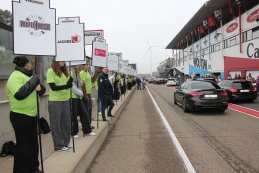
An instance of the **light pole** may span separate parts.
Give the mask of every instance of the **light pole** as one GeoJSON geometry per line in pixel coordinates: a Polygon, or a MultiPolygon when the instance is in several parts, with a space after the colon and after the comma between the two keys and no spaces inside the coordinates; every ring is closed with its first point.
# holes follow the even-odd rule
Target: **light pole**
{"type": "Polygon", "coordinates": [[[150,73],[152,79],[152,47],[150,45],[150,65],[151,75],[150,73]]]}

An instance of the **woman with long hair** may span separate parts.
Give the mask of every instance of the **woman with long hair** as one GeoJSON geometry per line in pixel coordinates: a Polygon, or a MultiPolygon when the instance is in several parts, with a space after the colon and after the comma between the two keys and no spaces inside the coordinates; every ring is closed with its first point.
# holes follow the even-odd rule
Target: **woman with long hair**
{"type": "Polygon", "coordinates": [[[53,141],[54,143],[54,151],[70,151],[68,150],[74,146],[69,144],[70,140],[71,129],[70,106],[69,102],[70,96],[70,92],[69,88],[71,88],[73,80],[70,76],[67,68],[65,62],[60,61],[60,62],[53,60],[51,67],[47,72],[47,82],[50,87],[49,96],[48,109],[50,117],[50,123],[53,141]]]}

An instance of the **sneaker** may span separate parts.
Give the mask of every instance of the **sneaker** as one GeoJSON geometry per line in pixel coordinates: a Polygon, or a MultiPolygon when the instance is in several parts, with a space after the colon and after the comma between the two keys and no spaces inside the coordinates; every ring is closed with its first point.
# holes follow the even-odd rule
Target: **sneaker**
{"type": "Polygon", "coordinates": [[[91,129],[95,129],[95,127],[94,126],[90,126],[91,129]]]}
{"type": "Polygon", "coordinates": [[[69,151],[70,149],[66,147],[62,147],[62,148],[55,150],[58,151],[69,151]]]}
{"type": "Polygon", "coordinates": [[[86,136],[96,136],[96,133],[92,132],[90,133],[84,135],[86,136]]]}
{"type": "Polygon", "coordinates": [[[75,135],[72,137],[76,138],[79,138],[79,135],[75,135]]]}
{"type": "Polygon", "coordinates": [[[114,117],[114,115],[108,115],[108,117],[114,117]]]}
{"type": "Polygon", "coordinates": [[[69,144],[65,147],[69,149],[74,147],[73,146],[72,144],[71,144],[69,144]]]}

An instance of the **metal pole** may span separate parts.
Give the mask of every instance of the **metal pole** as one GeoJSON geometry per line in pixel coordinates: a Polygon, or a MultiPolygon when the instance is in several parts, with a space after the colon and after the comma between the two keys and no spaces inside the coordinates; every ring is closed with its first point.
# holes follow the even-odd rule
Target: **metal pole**
{"type": "MultiPolygon", "coordinates": [[[[98,94],[97,99],[97,130],[99,126],[99,111],[98,113],[99,109],[99,100],[100,102],[99,98],[100,99],[98,94]]],[[[99,88],[98,89],[99,91],[99,88]]]]}
{"type": "MultiPolygon", "coordinates": [[[[38,133],[39,146],[40,152],[40,157],[41,167],[42,173],[44,173],[43,157],[42,149],[41,134],[39,123],[40,118],[39,105],[39,97],[37,92],[36,92],[37,108],[37,113],[36,117],[37,121],[38,133]]],[[[36,55],[35,60],[35,74],[38,75],[38,71],[39,67],[37,66],[39,66],[38,62],[38,58],[36,55]]]]}
{"type": "MultiPolygon", "coordinates": [[[[73,120],[72,115],[73,117],[72,113],[73,115],[72,108],[72,88],[70,88],[70,103],[69,101],[70,105],[70,111],[71,125],[71,130],[72,128],[71,133],[73,129],[73,123],[72,118],[73,120]]],[[[71,78],[71,74],[72,72],[71,67],[71,63],[69,60],[69,78],[71,78]]],[[[75,147],[74,136],[72,135],[73,150],[74,154],[75,152],[75,147]]]]}

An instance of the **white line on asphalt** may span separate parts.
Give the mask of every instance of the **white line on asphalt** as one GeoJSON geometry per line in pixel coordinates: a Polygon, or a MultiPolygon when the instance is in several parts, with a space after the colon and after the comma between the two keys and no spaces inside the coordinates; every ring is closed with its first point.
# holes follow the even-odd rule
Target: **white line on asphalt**
{"type": "Polygon", "coordinates": [[[146,88],[147,90],[160,116],[167,130],[168,131],[173,142],[179,155],[183,162],[187,172],[190,173],[196,173],[196,172],[191,163],[185,152],[179,142],[173,131],[170,126],[164,115],[160,109],[158,105],[153,97],[150,92],[147,86],[146,88]]]}

